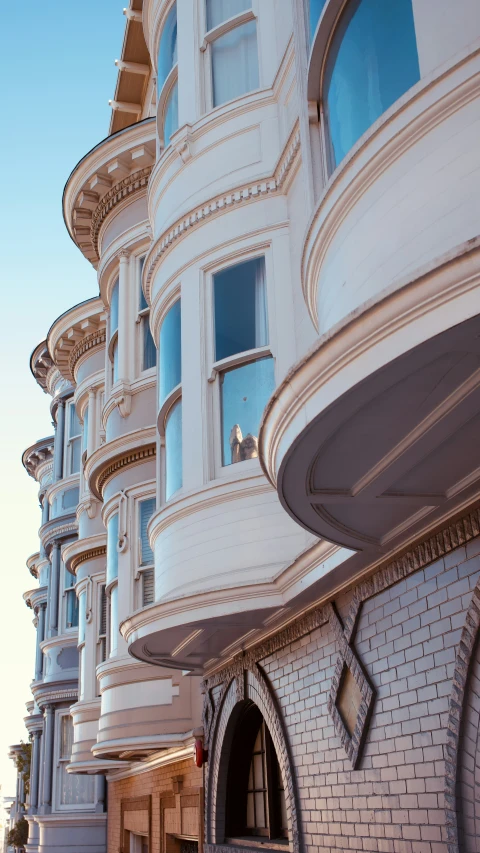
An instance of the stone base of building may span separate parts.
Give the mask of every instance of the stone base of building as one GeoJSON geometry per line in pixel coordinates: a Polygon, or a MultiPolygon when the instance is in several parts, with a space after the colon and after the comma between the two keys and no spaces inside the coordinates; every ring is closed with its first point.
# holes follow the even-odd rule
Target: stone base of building
{"type": "Polygon", "coordinates": [[[112,774],[108,779],[108,853],[131,850],[131,835],[141,836],[145,847],[139,847],[151,853],[196,853],[202,846],[203,824],[203,772],[194,765],[193,757],[174,762],[174,756],[165,764],[165,758],[159,757],[157,762],[151,760],[147,763],[151,769],[138,765],[122,773],[112,774]]]}
{"type": "Polygon", "coordinates": [[[391,562],[337,598],[309,611],[275,635],[231,661],[228,666],[207,678],[204,710],[205,738],[209,753],[205,784],[205,848],[212,853],[229,843],[227,791],[235,791],[235,770],[231,760],[237,722],[253,702],[260,710],[276,751],[284,786],[290,848],[294,851],[381,851],[399,853],[479,853],[480,830],[480,513],[475,509],[391,562]]]}
{"type": "Polygon", "coordinates": [[[106,847],[107,814],[84,814],[78,813],[55,813],[47,815],[35,815],[35,821],[38,827],[38,845],[35,849],[35,853],[105,853],[106,847]]]}

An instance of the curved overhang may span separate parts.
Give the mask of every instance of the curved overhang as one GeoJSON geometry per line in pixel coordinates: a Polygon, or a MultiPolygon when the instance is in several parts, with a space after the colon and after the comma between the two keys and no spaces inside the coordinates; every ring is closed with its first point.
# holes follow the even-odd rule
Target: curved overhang
{"type": "Polygon", "coordinates": [[[23,598],[27,606],[35,611],[39,605],[47,601],[48,593],[48,586],[42,587],[37,587],[28,591],[23,594],[23,598]]]}
{"type": "Polygon", "coordinates": [[[68,571],[76,575],[79,567],[84,563],[99,558],[104,557],[106,553],[107,537],[106,532],[82,539],[78,539],[65,546],[62,550],[62,557],[68,571]]]}
{"type": "Polygon", "coordinates": [[[107,483],[123,469],[141,464],[156,457],[156,434],[155,427],[146,427],[122,436],[98,448],[87,460],[84,473],[91,492],[101,501],[103,500],[103,492],[107,483]]]}
{"type": "Polygon", "coordinates": [[[295,366],[275,393],[265,411],[259,437],[260,457],[265,473],[276,488],[284,508],[303,527],[321,537],[351,549],[382,554],[415,539],[480,498],[480,453],[477,440],[480,420],[480,240],[475,240],[438,260],[409,281],[399,282],[326,334],[300,364],[295,366]]]}
{"type": "Polygon", "coordinates": [[[32,576],[38,579],[39,574],[38,565],[41,561],[40,553],[36,552],[29,557],[26,562],[26,565],[29,571],[32,576]]]}
{"type": "Polygon", "coordinates": [[[49,521],[40,528],[39,534],[42,544],[46,548],[52,545],[55,540],[62,541],[67,537],[76,536],[78,531],[78,526],[75,513],[73,514],[69,513],[49,521]]]}
{"type": "Polygon", "coordinates": [[[135,612],[120,625],[120,630],[128,644],[129,653],[135,658],[146,663],[199,674],[217,661],[230,656],[294,615],[295,610],[301,611],[334,582],[336,571],[341,564],[347,565],[351,553],[326,542],[319,542],[300,555],[294,562],[272,581],[225,588],[158,602],[135,612]]]}
{"type": "Polygon", "coordinates": [[[48,393],[47,382],[48,374],[53,365],[53,362],[49,353],[48,350],[46,341],[42,341],[34,349],[30,357],[30,370],[36,381],[45,393],[48,393]]]}
{"type": "Polygon", "coordinates": [[[72,239],[96,269],[100,257],[98,244],[99,232],[109,216],[116,213],[121,205],[145,194],[150,173],[155,160],[155,118],[146,118],[124,129],[120,130],[103,140],[81,159],[68,178],[63,192],[63,212],[65,224],[72,239]]]}
{"type": "Polygon", "coordinates": [[[118,69],[118,73],[114,98],[110,103],[112,110],[110,126],[110,135],[125,128],[138,121],[148,105],[147,103],[151,73],[150,55],[146,43],[143,24],[143,0],[131,0],[129,7],[122,11],[127,18],[120,60],[114,61],[118,69]]]}
{"type": "Polygon", "coordinates": [[[44,680],[31,682],[31,691],[36,703],[42,711],[47,704],[57,704],[67,702],[71,705],[78,699],[78,683],[77,679],[70,679],[68,680],[61,680],[46,682],[44,680]]]}
{"type": "Polygon", "coordinates": [[[194,744],[193,731],[179,734],[167,734],[151,735],[147,737],[128,737],[104,741],[100,744],[95,744],[92,748],[92,753],[96,759],[107,759],[111,761],[116,759],[121,762],[136,761],[141,761],[163,750],[178,749],[184,748],[189,743],[194,744]]]}
{"type": "Polygon", "coordinates": [[[39,480],[39,475],[44,465],[53,462],[54,444],[54,436],[50,436],[38,440],[24,451],[22,455],[22,463],[28,474],[37,481],[39,480]]]}
{"type": "Polygon", "coordinates": [[[50,356],[64,378],[71,384],[75,385],[75,367],[82,356],[105,343],[106,335],[106,317],[102,300],[98,297],[94,297],[80,303],[62,314],[54,322],[50,328],[47,337],[47,345],[50,356]]]}

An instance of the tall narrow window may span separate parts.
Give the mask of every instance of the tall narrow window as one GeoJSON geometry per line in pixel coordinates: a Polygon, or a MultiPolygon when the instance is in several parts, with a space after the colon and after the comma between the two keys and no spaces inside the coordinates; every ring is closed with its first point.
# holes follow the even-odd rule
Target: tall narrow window
{"type": "Polygon", "coordinates": [[[104,662],[107,656],[107,606],[108,602],[105,584],[101,584],[98,589],[98,601],[97,624],[97,652],[96,661],[97,665],[104,662]]]}
{"type": "Polygon", "coordinates": [[[88,433],[89,413],[89,409],[88,404],[85,408],[83,416],[82,439],[82,457],[86,457],[88,445],[88,433]]]}
{"type": "Polygon", "coordinates": [[[73,722],[70,714],[62,714],[59,719],[60,725],[58,751],[58,782],[59,804],[60,808],[73,805],[84,806],[93,804],[94,794],[94,778],[87,775],[69,774],[66,769],[71,760],[73,741],[73,722]]]}
{"type": "Polygon", "coordinates": [[[255,837],[280,841],[288,836],[284,785],[275,749],[269,731],[257,706],[252,703],[248,703],[238,723],[234,736],[227,777],[226,820],[226,834],[228,838],[255,837]]]}
{"type": "Polygon", "coordinates": [[[168,14],[161,34],[158,61],[157,90],[158,94],[158,114],[160,142],[164,148],[169,145],[171,136],[178,128],[178,82],[177,59],[177,12],[176,3],[174,3],[168,14]]]}
{"type": "Polygon", "coordinates": [[[145,500],[140,501],[138,505],[139,551],[139,570],[141,582],[141,601],[143,607],[153,603],[154,599],[154,557],[149,542],[147,530],[149,522],[155,510],[155,498],[150,498],[145,500]]]}
{"type": "Polygon", "coordinates": [[[206,11],[207,29],[206,40],[210,46],[213,106],[217,106],[259,88],[259,74],[256,21],[252,13],[251,20],[245,20],[245,11],[251,9],[251,0],[206,0],[206,11]],[[229,29],[225,32],[225,21],[229,22],[229,29]]]}
{"type": "Polygon", "coordinates": [[[361,136],[389,107],[420,79],[420,75],[412,4],[412,0],[396,0],[390,3],[383,0],[349,0],[332,39],[325,69],[323,99],[326,109],[329,143],[329,157],[331,171],[337,166],[361,136]]]}
{"type": "Polygon", "coordinates": [[[222,465],[228,465],[258,457],[258,428],[265,405],[274,389],[274,364],[268,348],[268,329],[266,304],[265,263],[263,257],[250,260],[228,268],[214,275],[214,318],[215,324],[214,353],[215,367],[220,377],[220,393],[222,452],[222,465]]]}
{"type": "Polygon", "coordinates": [[[72,400],[68,405],[68,420],[67,424],[68,434],[66,447],[67,455],[67,464],[66,468],[68,475],[79,473],[80,469],[81,453],[81,438],[82,430],[75,406],[72,400]]]}
{"type": "Polygon", "coordinates": [[[181,384],[181,304],[179,299],[170,309],[164,319],[160,330],[159,349],[159,400],[161,405],[174,388],[181,384]]]}
{"type": "Polygon", "coordinates": [[[110,604],[109,609],[110,639],[109,649],[111,654],[116,652],[118,644],[118,552],[117,548],[118,542],[119,517],[117,512],[108,520],[107,527],[107,563],[106,580],[109,591],[110,604]]]}
{"type": "Polygon", "coordinates": [[[139,312],[138,314],[141,332],[141,370],[144,371],[156,366],[157,352],[150,328],[150,314],[148,306],[142,287],[142,273],[145,259],[144,257],[139,260],[139,312]]]}
{"type": "Polygon", "coordinates": [[[85,650],[86,628],[86,592],[82,592],[78,598],[78,638],[79,660],[79,698],[80,700],[84,699],[85,693],[85,650]]]}
{"type": "Polygon", "coordinates": [[[74,575],[69,572],[65,566],[64,570],[65,588],[65,599],[66,603],[65,612],[65,625],[66,629],[69,629],[78,627],[79,621],[79,608],[75,588],[76,579],[74,575]]]}
{"type": "Polygon", "coordinates": [[[119,379],[118,360],[118,329],[119,307],[119,280],[117,279],[114,284],[110,299],[109,337],[109,346],[108,351],[111,364],[111,375],[113,384],[119,379]]]}
{"type": "Polygon", "coordinates": [[[182,487],[183,480],[182,457],[182,404],[180,399],[172,407],[167,416],[165,430],[166,471],[165,474],[165,498],[167,500],[177,491],[182,487]]]}

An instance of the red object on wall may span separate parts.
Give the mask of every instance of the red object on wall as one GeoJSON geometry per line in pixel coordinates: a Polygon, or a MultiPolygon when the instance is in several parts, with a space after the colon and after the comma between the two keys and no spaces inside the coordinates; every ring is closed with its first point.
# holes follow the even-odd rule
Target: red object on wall
{"type": "Polygon", "coordinates": [[[208,751],[204,749],[203,742],[201,739],[196,739],[194,746],[194,761],[196,766],[200,768],[208,759],[208,751]]]}

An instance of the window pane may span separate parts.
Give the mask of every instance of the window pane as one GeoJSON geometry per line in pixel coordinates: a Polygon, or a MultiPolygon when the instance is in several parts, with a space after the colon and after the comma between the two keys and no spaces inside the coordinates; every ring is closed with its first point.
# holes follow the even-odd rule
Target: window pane
{"type": "Polygon", "coordinates": [[[118,512],[109,519],[107,527],[107,558],[106,581],[108,584],[118,576],[118,553],[117,549],[118,537],[118,512]]]}
{"type": "Polygon", "coordinates": [[[112,653],[117,650],[118,642],[118,585],[115,585],[110,592],[110,652],[112,653]]]}
{"type": "Polygon", "coordinates": [[[70,412],[69,434],[69,438],[81,435],[81,427],[79,419],[76,410],[75,405],[72,403],[69,408],[70,412]]]}
{"type": "Polygon", "coordinates": [[[326,0],[309,0],[309,27],[310,43],[312,42],[320,17],[326,2],[326,0]]]}
{"type": "Polygon", "coordinates": [[[182,486],[182,404],[180,400],[172,408],[167,418],[165,434],[166,466],[166,501],[182,486]]]}
{"type": "Polygon", "coordinates": [[[221,401],[223,466],[249,459],[258,457],[258,428],[265,406],[275,387],[273,358],[267,357],[250,363],[222,374],[221,401]]]}
{"type": "Polygon", "coordinates": [[[150,519],[155,511],[156,505],[156,500],[153,498],[139,502],[139,525],[140,547],[140,565],[144,566],[153,564],[153,553],[150,547],[147,533],[147,529],[150,519]]]}
{"type": "Polygon", "coordinates": [[[65,715],[61,717],[60,757],[62,759],[70,759],[73,743],[73,721],[70,715],[65,715]]]}
{"type": "Polygon", "coordinates": [[[118,278],[112,290],[110,305],[110,339],[113,334],[118,328],[118,314],[119,292],[119,283],[118,278]]]}
{"type": "Polygon", "coordinates": [[[154,568],[150,568],[143,571],[142,576],[142,606],[144,607],[153,604],[155,598],[154,591],[154,568]]]}
{"type": "Polygon", "coordinates": [[[169,13],[162,31],[160,42],[158,62],[157,93],[159,96],[168,75],[177,61],[177,12],[175,3],[169,13]]]}
{"type": "Polygon", "coordinates": [[[143,345],[142,366],[142,370],[150,369],[156,365],[156,348],[150,329],[149,318],[149,314],[147,314],[142,317],[142,339],[143,345]]]}
{"type": "Polygon", "coordinates": [[[60,768],[60,801],[61,805],[82,805],[93,804],[94,794],[94,777],[86,775],[68,774],[63,763],[60,768]]]}
{"type": "Polygon", "coordinates": [[[234,266],[224,270],[214,276],[215,351],[215,361],[220,360],[232,355],[261,346],[265,346],[268,341],[265,283],[265,267],[264,258],[257,258],[234,266]]]}
{"type": "Polygon", "coordinates": [[[164,319],[160,330],[159,349],[160,370],[159,375],[159,396],[161,405],[168,395],[181,381],[181,303],[179,299],[170,309],[164,319]]]}
{"type": "Polygon", "coordinates": [[[163,144],[166,148],[170,143],[170,139],[173,134],[178,128],[178,83],[175,82],[168,97],[165,107],[163,135],[163,144]]]}
{"type": "Polygon", "coordinates": [[[118,362],[118,338],[113,345],[113,370],[112,379],[113,383],[117,382],[119,377],[118,362]]]}
{"type": "Polygon", "coordinates": [[[212,47],[213,103],[217,106],[259,88],[259,80],[256,29],[256,21],[251,21],[228,32],[214,41],[212,47]]]}
{"type": "Polygon", "coordinates": [[[78,503],[79,499],[79,488],[78,487],[64,491],[62,497],[62,509],[70,509],[76,507],[78,503]]]}
{"type": "Polygon", "coordinates": [[[145,256],[139,259],[139,311],[149,308],[142,288],[142,278],[145,259],[145,256]]]}
{"type": "Polygon", "coordinates": [[[206,0],[207,16],[207,30],[210,30],[232,17],[246,10],[251,8],[251,0],[206,0]]]}
{"type": "Polygon", "coordinates": [[[70,474],[79,473],[80,469],[81,457],[81,438],[80,437],[73,439],[70,443],[70,452],[71,456],[70,461],[70,474]]]}
{"type": "Polygon", "coordinates": [[[412,5],[412,0],[396,0],[390,3],[383,0],[356,0],[350,3],[336,31],[329,54],[325,79],[325,98],[330,139],[331,159],[333,168],[341,161],[359,138],[392,104],[420,79],[412,5]]]}

